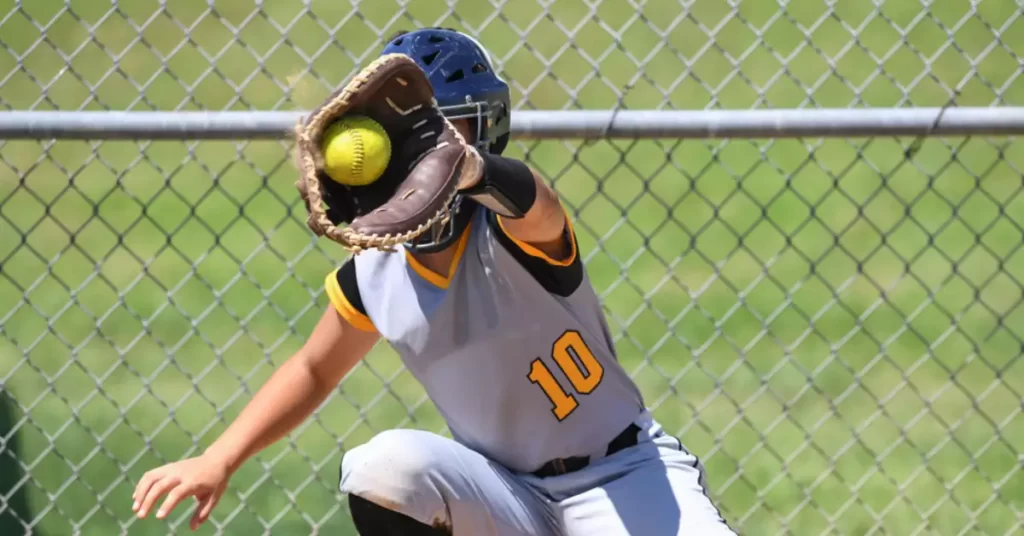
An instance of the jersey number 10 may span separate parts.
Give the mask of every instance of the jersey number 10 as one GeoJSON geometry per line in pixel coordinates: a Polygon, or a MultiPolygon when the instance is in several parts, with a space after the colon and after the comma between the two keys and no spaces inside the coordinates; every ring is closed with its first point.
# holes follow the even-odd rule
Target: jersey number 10
{"type": "MultiPolygon", "coordinates": [[[[570,330],[563,333],[552,345],[552,357],[577,393],[589,394],[599,385],[604,373],[603,367],[584,342],[578,331],[570,330]]],[[[533,383],[539,385],[553,405],[552,411],[560,422],[574,411],[578,405],[576,398],[561,387],[550,370],[541,359],[537,358],[533,361],[527,378],[533,383]]]]}

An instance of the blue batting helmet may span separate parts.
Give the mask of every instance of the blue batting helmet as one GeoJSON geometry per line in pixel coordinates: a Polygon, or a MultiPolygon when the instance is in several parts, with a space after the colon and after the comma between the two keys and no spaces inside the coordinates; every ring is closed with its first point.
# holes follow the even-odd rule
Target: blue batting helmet
{"type": "Polygon", "coordinates": [[[408,32],[402,31],[391,37],[381,53],[400,53],[409,56],[423,69],[432,85],[440,109],[449,120],[469,119],[476,134],[475,144],[478,148],[500,155],[508,143],[510,128],[510,88],[495,72],[488,53],[478,41],[467,35],[454,30],[441,28],[427,28],[408,32]]]}

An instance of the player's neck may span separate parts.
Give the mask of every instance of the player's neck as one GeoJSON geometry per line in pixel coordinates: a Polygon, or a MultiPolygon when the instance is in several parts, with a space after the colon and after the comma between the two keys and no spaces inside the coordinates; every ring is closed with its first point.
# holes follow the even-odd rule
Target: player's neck
{"type": "Polygon", "coordinates": [[[419,264],[433,272],[443,277],[447,275],[453,262],[455,261],[455,255],[457,248],[452,244],[439,251],[427,253],[419,252],[409,252],[419,264]]]}

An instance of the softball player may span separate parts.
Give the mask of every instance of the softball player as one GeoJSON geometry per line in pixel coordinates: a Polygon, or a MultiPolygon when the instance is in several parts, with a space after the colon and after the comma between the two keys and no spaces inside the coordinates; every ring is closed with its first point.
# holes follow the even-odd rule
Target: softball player
{"type": "Polygon", "coordinates": [[[353,522],[361,535],[716,535],[732,533],[706,494],[702,465],[677,439],[666,434],[646,409],[641,393],[618,362],[602,308],[585,272],[570,221],[553,190],[524,163],[500,156],[509,139],[509,86],[495,74],[486,50],[472,38],[452,30],[431,28],[393,36],[383,52],[411,56],[427,74],[442,113],[479,152],[484,167],[472,184],[462,184],[449,218],[435,230],[393,251],[366,250],[351,258],[325,280],[331,303],[304,346],[270,378],[230,427],[202,455],[148,471],[135,489],[133,510],[142,519],[166,496],[155,517],[162,518],[188,495],[199,499],[191,524],[194,530],[209,517],[234,471],[249,457],[281,438],[310,415],[380,338],[392,346],[444,417],[453,438],[411,429],[388,430],[343,455],[339,490],[347,495],[353,522]]]}

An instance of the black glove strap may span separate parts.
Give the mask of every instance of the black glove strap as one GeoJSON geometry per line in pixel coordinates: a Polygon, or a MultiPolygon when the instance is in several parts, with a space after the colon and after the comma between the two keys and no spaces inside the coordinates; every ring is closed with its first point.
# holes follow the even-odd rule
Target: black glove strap
{"type": "Polygon", "coordinates": [[[495,154],[481,152],[480,155],[484,162],[484,170],[478,184],[461,192],[503,217],[514,219],[522,218],[534,204],[537,192],[536,184],[533,173],[525,164],[520,161],[503,157],[495,154]]]}

